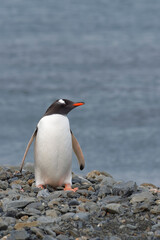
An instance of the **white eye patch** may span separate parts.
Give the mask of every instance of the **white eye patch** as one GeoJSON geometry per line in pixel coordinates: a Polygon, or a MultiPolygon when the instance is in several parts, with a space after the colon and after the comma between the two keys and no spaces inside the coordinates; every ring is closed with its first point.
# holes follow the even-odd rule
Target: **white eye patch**
{"type": "Polygon", "coordinates": [[[65,104],[65,101],[62,99],[61,98],[58,102],[62,104],[65,104]]]}

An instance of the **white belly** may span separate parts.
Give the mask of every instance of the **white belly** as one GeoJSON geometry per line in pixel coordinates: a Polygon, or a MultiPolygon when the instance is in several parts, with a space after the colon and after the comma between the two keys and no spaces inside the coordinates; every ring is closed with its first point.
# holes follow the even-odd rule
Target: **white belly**
{"type": "Polygon", "coordinates": [[[55,114],[43,117],[39,122],[37,126],[38,128],[37,135],[35,141],[34,155],[35,161],[35,173],[36,185],[43,184],[41,185],[49,184],[53,186],[59,186],[66,183],[71,183],[71,175],[72,153],[72,145],[69,121],[67,117],[59,114],[55,114]]]}

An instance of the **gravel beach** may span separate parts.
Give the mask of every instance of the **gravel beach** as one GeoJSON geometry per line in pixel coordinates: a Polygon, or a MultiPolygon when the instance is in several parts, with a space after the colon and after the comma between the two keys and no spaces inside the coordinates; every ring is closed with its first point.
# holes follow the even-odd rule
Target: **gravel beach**
{"type": "Polygon", "coordinates": [[[96,240],[102,239],[109,240],[140,240],[147,239],[152,240],[160,239],[160,193],[156,187],[151,184],[142,184],[138,187],[135,181],[122,182],[118,182],[108,173],[95,170],[82,177],[73,173],[73,187],[79,187],[78,192],[63,191],[62,187],[54,189],[50,186],[43,190],[35,187],[34,174],[33,167],[26,166],[21,175],[18,171],[18,167],[0,167],[0,239],[5,240],[33,240],[37,239],[50,240],[58,239],[56,240],[85,240],[89,239],[96,240]],[[151,188],[156,190],[150,191],[151,188]]]}

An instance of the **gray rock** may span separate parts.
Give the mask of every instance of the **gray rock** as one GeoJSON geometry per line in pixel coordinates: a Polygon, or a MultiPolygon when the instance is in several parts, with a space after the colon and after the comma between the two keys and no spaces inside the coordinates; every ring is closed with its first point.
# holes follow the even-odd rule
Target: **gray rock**
{"type": "Polygon", "coordinates": [[[154,231],[158,229],[160,229],[160,223],[156,224],[152,226],[152,231],[154,231]]]}
{"type": "Polygon", "coordinates": [[[155,231],[155,237],[159,239],[160,239],[160,230],[156,230],[158,231],[155,231]]]}
{"type": "Polygon", "coordinates": [[[12,218],[16,217],[17,211],[17,209],[15,208],[8,208],[5,213],[5,215],[9,217],[14,217],[12,218]]]}
{"type": "Polygon", "coordinates": [[[63,215],[61,216],[63,217],[61,217],[63,221],[68,221],[66,220],[72,219],[75,214],[75,213],[70,212],[68,213],[67,213],[63,215]]]}
{"type": "Polygon", "coordinates": [[[103,198],[108,195],[111,194],[112,191],[111,188],[106,185],[102,185],[99,190],[98,197],[99,197],[103,198]]]}
{"type": "Polygon", "coordinates": [[[8,240],[27,240],[29,237],[29,233],[28,235],[27,231],[23,230],[13,230],[15,231],[11,231],[11,233],[9,234],[11,234],[9,238],[6,239],[8,240]]]}
{"type": "Polygon", "coordinates": [[[42,240],[56,240],[56,238],[49,236],[51,235],[47,235],[45,236],[44,236],[42,240]]]}
{"type": "Polygon", "coordinates": [[[28,198],[22,198],[18,200],[12,201],[9,199],[3,199],[3,202],[2,200],[4,210],[6,210],[12,208],[22,208],[26,206],[30,203],[35,201],[35,198],[31,198],[27,197],[28,198]]]}
{"type": "Polygon", "coordinates": [[[136,213],[145,211],[150,210],[150,203],[148,202],[139,202],[135,204],[134,203],[132,210],[133,208],[133,212],[136,213]]]}
{"type": "Polygon", "coordinates": [[[60,235],[57,236],[57,239],[60,240],[68,240],[69,238],[65,235],[60,234],[60,235]]]}
{"type": "Polygon", "coordinates": [[[137,187],[136,182],[132,181],[127,181],[129,182],[123,182],[115,184],[114,183],[113,190],[113,194],[116,195],[121,195],[130,196],[132,193],[137,191],[137,187]]]}
{"type": "Polygon", "coordinates": [[[45,198],[49,196],[50,194],[48,190],[49,189],[44,189],[40,191],[39,191],[37,195],[37,197],[40,197],[45,198]]]}
{"type": "Polygon", "coordinates": [[[5,181],[1,181],[0,179],[0,189],[5,190],[8,188],[8,183],[5,181]]]}
{"type": "Polygon", "coordinates": [[[7,172],[3,170],[1,171],[0,172],[0,180],[5,180],[9,178],[9,176],[8,172],[7,172]]]}
{"type": "Polygon", "coordinates": [[[51,228],[46,226],[45,229],[45,233],[53,237],[53,238],[56,237],[56,233],[51,230],[51,228]]]}
{"type": "Polygon", "coordinates": [[[78,212],[80,213],[76,213],[73,218],[75,220],[82,220],[87,221],[89,218],[89,213],[87,212],[78,212]]]}
{"type": "Polygon", "coordinates": [[[41,211],[44,210],[44,206],[41,201],[37,201],[39,202],[33,202],[27,205],[27,208],[33,208],[37,209],[41,211]]]}
{"type": "Polygon", "coordinates": [[[123,209],[121,205],[122,204],[114,203],[109,203],[111,204],[107,204],[107,205],[102,207],[102,210],[106,210],[108,212],[117,214],[116,213],[118,214],[123,213],[123,209]]]}
{"type": "Polygon", "coordinates": [[[100,186],[104,186],[103,185],[110,187],[114,187],[112,186],[117,182],[111,177],[105,177],[100,184],[100,186]]]}
{"type": "Polygon", "coordinates": [[[14,226],[16,222],[16,219],[13,217],[3,217],[1,218],[3,221],[4,222],[9,226],[13,225],[14,226]]]}
{"type": "Polygon", "coordinates": [[[48,224],[52,224],[60,221],[60,218],[53,218],[49,216],[40,216],[38,219],[38,221],[42,224],[47,225],[48,224]]]}
{"type": "Polygon", "coordinates": [[[132,230],[136,230],[137,228],[138,227],[130,224],[127,224],[126,227],[132,230]]]}
{"type": "Polygon", "coordinates": [[[0,219],[0,231],[5,230],[8,228],[8,224],[1,218],[0,219]]]}
{"type": "Polygon", "coordinates": [[[31,229],[31,232],[35,233],[38,239],[42,239],[44,236],[44,234],[42,230],[36,227],[31,227],[30,231],[31,229]]]}
{"type": "Polygon", "coordinates": [[[153,194],[148,191],[144,191],[146,192],[136,193],[138,194],[133,194],[131,197],[130,203],[134,204],[135,203],[142,202],[146,201],[145,202],[151,203],[155,200],[155,196],[153,196],[153,194]]]}
{"type": "Polygon", "coordinates": [[[155,206],[151,208],[150,212],[153,214],[160,214],[160,205],[156,206],[155,206]]]}
{"type": "Polygon", "coordinates": [[[69,201],[68,204],[70,206],[78,206],[80,203],[75,199],[73,199],[69,201]]]}
{"type": "Polygon", "coordinates": [[[49,216],[55,218],[58,216],[57,213],[57,211],[53,209],[49,210],[46,210],[46,216],[49,216]]]}
{"type": "Polygon", "coordinates": [[[33,215],[41,215],[41,211],[39,210],[38,209],[25,207],[24,211],[28,214],[29,213],[33,215]]]}
{"type": "Polygon", "coordinates": [[[11,184],[11,188],[14,189],[21,190],[22,188],[23,187],[19,184],[11,184]]]}
{"type": "Polygon", "coordinates": [[[107,196],[100,201],[98,202],[101,204],[114,203],[118,203],[122,201],[122,200],[121,196],[107,196]]]}
{"type": "Polygon", "coordinates": [[[122,239],[116,236],[112,236],[108,239],[111,240],[120,240],[122,239]]]}

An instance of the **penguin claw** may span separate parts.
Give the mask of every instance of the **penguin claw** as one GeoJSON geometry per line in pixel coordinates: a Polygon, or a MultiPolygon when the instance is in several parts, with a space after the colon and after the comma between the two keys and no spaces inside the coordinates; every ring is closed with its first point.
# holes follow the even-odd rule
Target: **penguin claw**
{"type": "Polygon", "coordinates": [[[45,189],[44,185],[40,184],[36,187],[43,189],[45,189]]]}
{"type": "Polygon", "coordinates": [[[65,191],[71,191],[76,192],[78,189],[78,187],[74,188],[72,188],[70,184],[65,184],[64,192],[65,191]]]}

